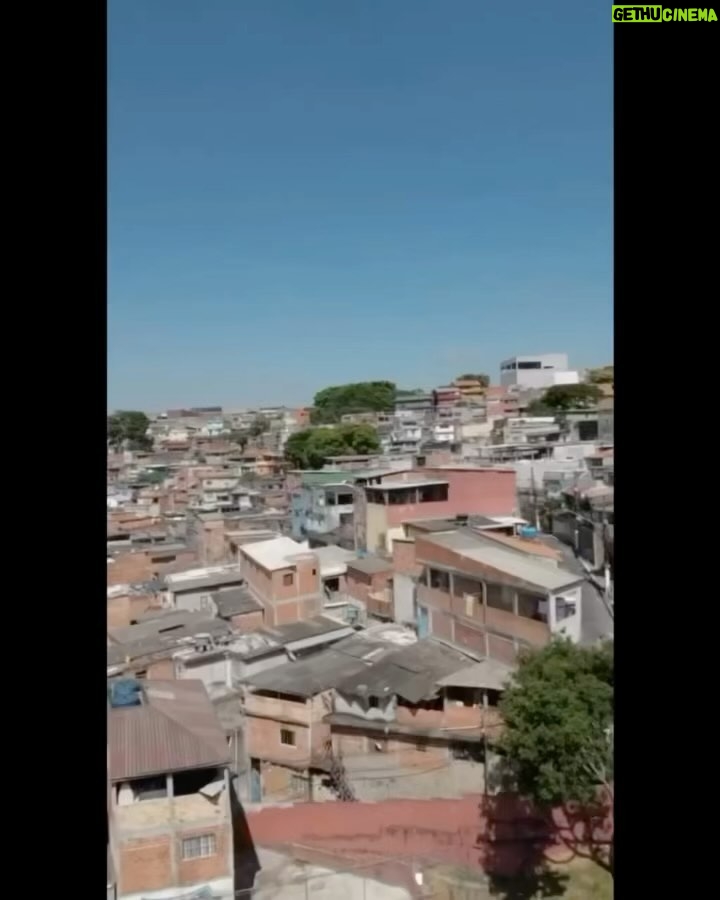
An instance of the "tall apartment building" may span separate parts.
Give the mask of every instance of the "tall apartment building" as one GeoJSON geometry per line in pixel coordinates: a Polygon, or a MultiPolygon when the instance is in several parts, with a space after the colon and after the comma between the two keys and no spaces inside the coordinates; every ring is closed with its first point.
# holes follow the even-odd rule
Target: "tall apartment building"
{"type": "Polygon", "coordinates": [[[512,357],[502,362],[500,366],[500,384],[505,387],[514,386],[529,388],[547,388],[558,385],[579,383],[579,373],[569,369],[568,354],[551,353],[512,357]]]}

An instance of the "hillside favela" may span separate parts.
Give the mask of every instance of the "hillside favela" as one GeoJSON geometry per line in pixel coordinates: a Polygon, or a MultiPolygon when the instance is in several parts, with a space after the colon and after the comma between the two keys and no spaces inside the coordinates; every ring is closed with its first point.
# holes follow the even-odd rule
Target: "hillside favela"
{"type": "Polygon", "coordinates": [[[112,411],[107,422],[107,494],[108,900],[312,900],[547,898],[611,897],[613,857],[614,367],[573,368],[571,355],[541,347],[536,355],[507,355],[496,371],[448,372],[447,383],[417,387],[382,379],[325,386],[302,407],[134,409],[112,411]]]}

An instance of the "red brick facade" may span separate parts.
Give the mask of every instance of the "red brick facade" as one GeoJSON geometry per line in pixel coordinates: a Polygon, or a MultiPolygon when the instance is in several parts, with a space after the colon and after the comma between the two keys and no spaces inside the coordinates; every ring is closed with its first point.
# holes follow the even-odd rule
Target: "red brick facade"
{"type": "Polygon", "coordinates": [[[544,856],[562,862],[585,852],[584,845],[591,841],[598,848],[606,847],[612,835],[612,817],[607,812],[588,827],[586,818],[572,810],[556,810],[551,816],[541,817],[523,800],[512,795],[491,796],[471,795],[458,800],[404,800],[352,804],[351,816],[347,804],[337,803],[299,804],[250,812],[247,819],[255,845],[292,845],[321,850],[350,858],[368,860],[395,857],[421,867],[444,863],[497,873],[517,872],[537,863],[544,856]]]}
{"type": "Polygon", "coordinates": [[[150,581],[156,574],[161,576],[167,571],[169,566],[175,567],[180,563],[187,563],[188,568],[197,563],[197,556],[192,550],[182,550],[169,554],[162,549],[162,545],[157,545],[152,548],[130,551],[116,555],[112,563],[107,564],[107,585],[132,584],[150,581]]]}
{"type": "Polygon", "coordinates": [[[156,891],[176,887],[190,886],[230,876],[229,849],[231,838],[230,826],[217,827],[191,830],[188,826],[175,836],[175,864],[177,876],[173,872],[172,835],[165,833],[122,841],[119,850],[118,891],[119,895],[156,891]],[[182,860],[182,839],[209,833],[215,834],[217,852],[212,856],[200,859],[182,860]]]}

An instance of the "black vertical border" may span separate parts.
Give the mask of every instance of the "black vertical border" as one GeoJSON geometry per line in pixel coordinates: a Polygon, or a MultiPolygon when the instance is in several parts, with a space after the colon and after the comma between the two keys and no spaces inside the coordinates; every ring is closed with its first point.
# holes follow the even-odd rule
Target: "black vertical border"
{"type": "Polygon", "coordinates": [[[4,339],[6,419],[3,433],[5,453],[5,570],[10,577],[6,583],[4,743],[9,764],[4,785],[6,809],[35,811],[16,834],[31,838],[34,856],[24,876],[29,893],[102,892],[106,866],[106,686],[105,671],[106,613],[105,513],[107,380],[107,32],[105,2],[83,2],[73,5],[17,6],[7,10],[3,31],[6,46],[5,137],[5,280],[4,339]]]}
{"type": "Polygon", "coordinates": [[[617,461],[616,574],[617,620],[615,887],[619,892],[681,896],[701,895],[713,858],[709,825],[715,807],[709,729],[714,733],[714,678],[711,667],[716,599],[712,530],[715,459],[708,429],[708,393],[716,393],[710,367],[717,356],[713,310],[718,292],[714,271],[717,212],[717,141],[713,110],[716,106],[718,22],[664,23],[614,23],[615,117],[615,333],[617,461]]]}

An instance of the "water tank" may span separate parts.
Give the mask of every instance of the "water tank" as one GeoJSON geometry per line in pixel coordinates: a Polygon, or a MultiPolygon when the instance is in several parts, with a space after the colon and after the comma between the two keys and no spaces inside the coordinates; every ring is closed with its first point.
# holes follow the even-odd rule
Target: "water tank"
{"type": "Polygon", "coordinates": [[[518,532],[520,537],[525,538],[533,538],[537,537],[538,533],[538,529],[532,526],[526,525],[528,526],[521,526],[518,532]]]}
{"type": "Polygon", "coordinates": [[[112,708],[123,708],[137,706],[141,705],[141,696],[142,688],[141,683],[136,679],[129,678],[125,679],[119,679],[111,684],[109,691],[110,704],[112,708]]]}

